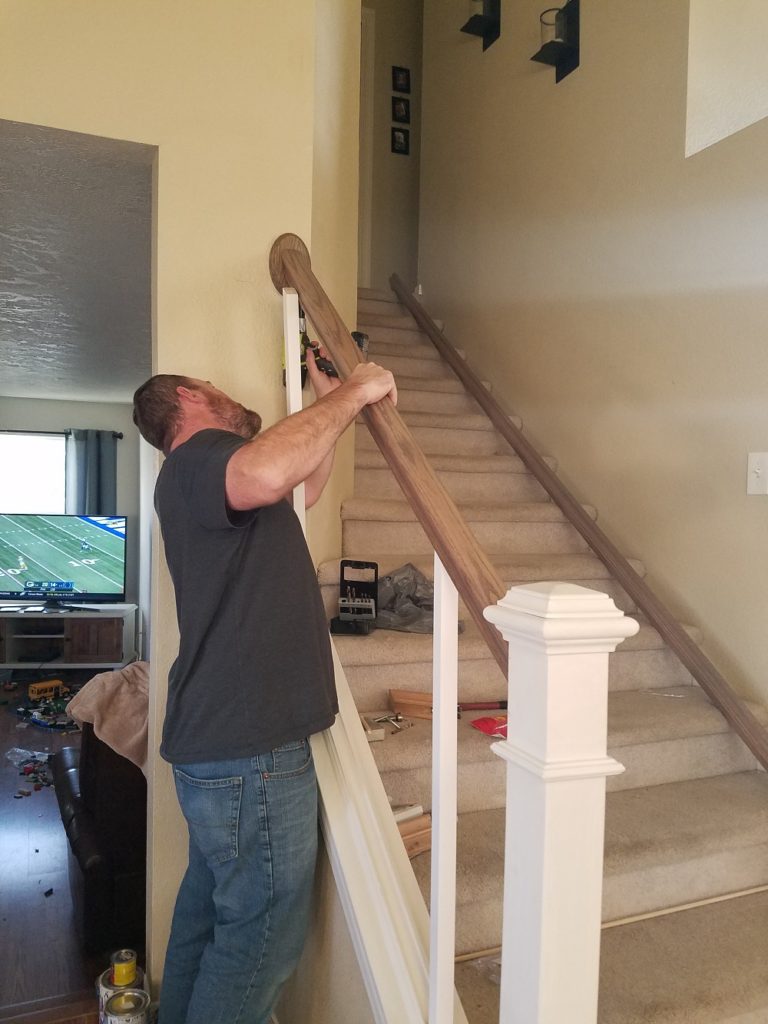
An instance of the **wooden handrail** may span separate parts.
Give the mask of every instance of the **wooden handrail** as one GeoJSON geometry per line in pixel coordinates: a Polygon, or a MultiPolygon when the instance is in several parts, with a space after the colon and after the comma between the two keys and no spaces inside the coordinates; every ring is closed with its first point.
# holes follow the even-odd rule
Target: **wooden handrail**
{"type": "Polygon", "coordinates": [[[428,337],[524,464],[565,514],[568,519],[658,632],[762,765],[768,769],[768,732],[648,585],[569,491],[461,357],[420,304],[408,291],[398,275],[392,274],[390,283],[400,303],[409,310],[420,328],[428,337]]]}
{"type": "MultiPolygon", "coordinates": [[[[364,408],[363,415],[370,431],[388,462],[396,479],[417,515],[429,539],[465,603],[480,632],[505,676],[508,671],[507,645],[495,627],[483,617],[484,608],[497,602],[505,591],[504,585],[391,401],[385,399],[364,408]]],[[[308,250],[298,235],[286,234],[275,240],[270,255],[270,272],[277,291],[289,285],[297,291],[301,304],[311,320],[342,379],[348,376],[362,357],[347,328],[312,271],[308,250]]]]}

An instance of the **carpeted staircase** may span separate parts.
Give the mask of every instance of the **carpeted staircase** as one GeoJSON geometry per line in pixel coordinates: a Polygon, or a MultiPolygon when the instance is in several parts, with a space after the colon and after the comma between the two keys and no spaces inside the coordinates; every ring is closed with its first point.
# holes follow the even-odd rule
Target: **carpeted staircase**
{"type": "MultiPolygon", "coordinates": [[[[768,1022],[768,893],[747,892],[768,885],[768,778],[651,626],[640,619],[640,633],[623,643],[610,659],[609,752],[627,767],[625,773],[608,779],[603,918],[612,925],[603,931],[600,1024],[645,1022],[707,1024],[768,1022]],[[736,898],[683,910],[686,905],[746,892],[736,898]]],[[[370,336],[370,358],[396,373],[400,412],[507,586],[538,580],[570,581],[608,593],[625,612],[635,615],[633,604],[526,470],[412,320],[388,293],[360,290],[358,326],[370,336]]],[[[485,951],[500,945],[505,764],[490,751],[490,740],[469,724],[478,713],[465,713],[459,722],[459,815],[457,955],[485,951]]],[[[362,421],[356,428],[356,494],[343,505],[343,556],[377,561],[383,574],[409,561],[431,577],[432,547],[362,421]]],[[[334,638],[360,712],[386,710],[389,688],[431,690],[432,637],[378,630],[369,636],[334,638]]],[[[418,722],[371,745],[388,794],[395,804],[420,803],[427,809],[431,801],[430,723],[418,722]]],[[[506,696],[506,682],[464,608],[459,610],[466,627],[459,641],[459,694],[463,700],[494,700],[506,696]]],[[[464,963],[456,976],[471,1024],[497,1021],[498,988],[476,964],[464,963]]],[[[321,565],[319,576],[330,617],[338,595],[338,561],[321,565]]],[[[429,854],[412,861],[425,897],[429,898],[429,854]]]]}

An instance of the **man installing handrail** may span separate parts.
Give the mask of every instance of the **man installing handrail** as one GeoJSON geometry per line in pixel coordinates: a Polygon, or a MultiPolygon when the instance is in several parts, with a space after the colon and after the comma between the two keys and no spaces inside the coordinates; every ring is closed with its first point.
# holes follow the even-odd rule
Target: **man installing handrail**
{"type": "Polygon", "coordinates": [[[180,637],[179,654],[171,669],[160,755],[172,764],[178,799],[189,829],[189,862],[177,896],[162,983],[158,1024],[266,1024],[283,983],[297,964],[306,936],[317,846],[317,786],[308,737],[331,726],[338,709],[327,625],[315,572],[300,524],[287,499],[295,486],[304,481],[307,508],[317,501],[329,477],[336,441],[364,406],[397,397],[393,374],[373,363],[358,363],[345,382],[321,372],[314,358],[307,361],[317,401],[260,433],[261,418],[206,381],[170,374],[154,375],[134,393],[134,419],[144,439],[167,455],[156,482],[155,503],[175,592],[180,637]]]}

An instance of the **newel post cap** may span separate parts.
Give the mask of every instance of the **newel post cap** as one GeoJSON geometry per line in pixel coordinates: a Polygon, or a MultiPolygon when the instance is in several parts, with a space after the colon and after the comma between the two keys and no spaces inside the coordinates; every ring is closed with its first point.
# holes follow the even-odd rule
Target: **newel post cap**
{"type": "Polygon", "coordinates": [[[639,623],[624,614],[606,594],[570,583],[542,582],[513,587],[495,604],[484,609],[484,617],[496,626],[506,640],[544,647],[552,653],[612,652],[621,641],[638,633],[639,623]]]}

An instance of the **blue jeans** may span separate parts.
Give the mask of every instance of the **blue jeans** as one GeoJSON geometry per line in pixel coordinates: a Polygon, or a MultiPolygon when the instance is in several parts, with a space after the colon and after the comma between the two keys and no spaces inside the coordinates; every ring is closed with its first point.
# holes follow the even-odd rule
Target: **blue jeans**
{"type": "Polygon", "coordinates": [[[189,830],[189,864],[178,893],[164,969],[158,1024],[266,1024],[282,985],[298,962],[307,932],[317,846],[317,784],[309,743],[304,739],[251,758],[174,766],[177,796],[189,830]]]}

